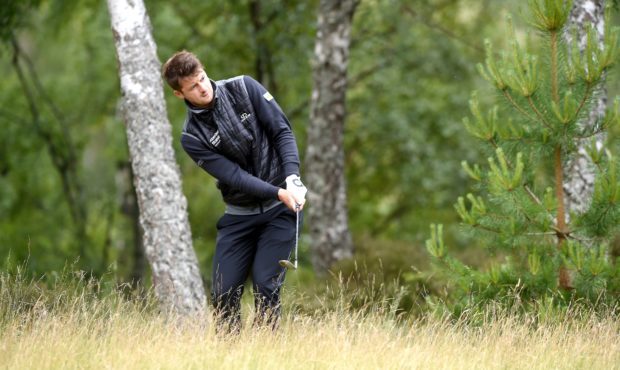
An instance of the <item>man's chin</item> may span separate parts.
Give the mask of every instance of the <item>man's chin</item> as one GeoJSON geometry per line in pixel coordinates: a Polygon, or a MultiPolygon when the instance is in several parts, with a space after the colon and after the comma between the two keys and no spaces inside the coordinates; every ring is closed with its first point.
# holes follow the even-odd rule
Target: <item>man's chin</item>
{"type": "Polygon", "coordinates": [[[213,100],[203,99],[202,100],[194,101],[190,101],[192,104],[193,105],[199,108],[206,108],[210,106],[212,101],[213,100]]]}

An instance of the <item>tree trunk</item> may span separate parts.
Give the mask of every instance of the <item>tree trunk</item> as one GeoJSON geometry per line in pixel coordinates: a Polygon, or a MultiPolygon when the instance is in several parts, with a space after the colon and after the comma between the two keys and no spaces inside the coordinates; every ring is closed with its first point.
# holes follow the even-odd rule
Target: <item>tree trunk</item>
{"type": "Polygon", "coordinates": [[[151,33],[150,22],[142,0],[107,0],[117,54],[122,95],[122,111],[126,124],[127,135],[136,191],[140,212],[140,223],[144,232],[144,249],[152,269],[153,282],[156,294],[164,311],[185,314],[202,312],[205,308],[205,294],[196,256],[193,249],[187,211],[187,203],[181,189],[180,173],[173,153],[171,128],[167,116],[160,73],[160,64],[156,54],[156,46],[151,33]]]}
{"type": "MultiPolygon", "coordinates": [[[[593,192],[595,173],[593,165],[584,148],[589,144],[590,139],[583,139],[578,142],[579,151],[574,157],[569,159],[564,167],[565,175],[564,187],[567,216],[569,212],[582,213],[586,211],[590,204],[593,192]]],[[[580,51],[585,50],[587,42],[587,32],[590,27],[594,27],[598,35],[599,46],[602,47],[604,34],[604,0],[574,0],[573,6],[570,17],[569,27],[565,37],[569,45],[577,41],[580,51]],[[577,40],[573,40],[572,30],[576,30],[577,40]]],[[[605,115],[607,100],[607,92],[602,84],[596,91],[589,116],[580,122],[581,127],[591,127],[595,125],[597,120],[605,115]]],[[[602,147],[605,140],[605,135],[601,133],[595,136],[598,146],[602,147]]]]}
{"type": "Polygon", "coordinates": [[[347,69],[352,18],[359,0],[321,0],[320,4],[313,70],[314,87],[311,100],[310,115],[310,123],[308,129],[305,176],[309,191],[308,224],[310,228],[312,260],[315,271],[323,275],[334,262],[353,257],[353,246],[348,225],[344,163],[343,134],[346,115],[345,100],[347,85],[347,69]]]}
{"type": "Polygon", "coordinates": [[[275,18],[276,14],[272,14],[268,16],[263,15],[260,0],[251,0],[249,3],[249,12],[253,30],[252,31],[256,52],[255,71],[257,80],[261,82],[273,96],[278,96],[278,89],[275,76],[272,55],[269,45],[265,41],[266,26],[268,26],[271,19],[275,18]]]}

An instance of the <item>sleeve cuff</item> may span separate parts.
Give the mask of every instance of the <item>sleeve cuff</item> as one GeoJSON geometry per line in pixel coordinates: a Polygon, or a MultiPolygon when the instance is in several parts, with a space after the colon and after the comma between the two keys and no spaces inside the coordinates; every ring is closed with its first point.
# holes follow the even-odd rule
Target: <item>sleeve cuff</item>
{"type": "Polygon", "coordinates": [[[294,174],[300,176],[299,165],[295,163],[287,163],[285,164],[284,165],[284,170],[286,177],[287,177],[294,174]]]}

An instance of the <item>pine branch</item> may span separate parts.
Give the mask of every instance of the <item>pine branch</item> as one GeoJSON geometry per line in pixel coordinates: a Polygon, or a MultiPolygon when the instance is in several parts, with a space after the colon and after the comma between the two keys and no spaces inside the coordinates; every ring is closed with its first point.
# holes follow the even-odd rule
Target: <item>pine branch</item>
{"type": "Polygon", "coordinates": [[[558,79],[558,33],[555,29],[549,33],[551,33],[551,80],[552,95],[553,101],[557,104],[559,104],[558,79]]]}
{"type": "Polygon", "coordinates": [[[589,238],[578,237],[571,233],[567,235],[567,238],[574,240],[586,245],[590,245],[594,243],[594,242],[598,240],[598,238],[594,238],[588,239],[589,238]]]}
{"type": "Polygon", "coordinates": [[[575,135],[575,138],[578,139],[582,140],[591,138],[604,132],[605,132],[605,127],[599,126],[598,128],[594,130],[589,132],[588,134],[582,135],[575,135]]]}
{"type": "Polygon", "coordinates": [[[530,236],[556,236],[556,232],[537,232],[535,233],[527,233],[523,235],[530,236]]]}
{"type": "MultiPolygon", "coordinates": [[[[542,202],[540,200],[526,184],[522,184],[526,192],[531,199],[537,204],[541,206],[542,206],[542,202]]],[[[489,141],[491,144],[495,149],[499,148],[498,144],[497,144],[493,138],[492,137],[489,141]]],[[[513,169],[513,166],[510,160],[507,157],[506,162],[507,164],[510,169],[513,169]]],[[[546,211],[548,215],[553,220],[554,216],[546,210],[546,211]]],[[[556,233],[560,231],[556,228],[551,227],[553,228],[556,233]]],[[[527,215],[523,215],[529,220],[527,221],[531,222],[531,219],[527,218],[527,215]]]]}
{"type": "MultiPolygon", "coordinates": [[[[509,193],[515,204],[519,205],[518,206],[517,210],[519,211],[528,223],[530,225],[534,225],[532,226],[538,227],[538,224],[532,220],[532,219],[528,214],[525,209],[521,206],[519,200],[515,198],[514,192],[509,193]]],[[[556,229],[552,226],[549,227],[557,233],[558,230],[556,229]]]]}
{"type": "Polygon", "coordinates": [[[527,97],[528,102],[530,106],[537,116],[542,124],[550,130],[553,131],[552,127],[548,122],[542,113],[539,111],[532,98],[531,95],[527,97]]]}
{"type": "Polygon", "coordinates": [[[586,82],[586,90],[582,99],[575,113],[574,117],[577,118],[589,99],[593,89],[591,83],[586,82]]]}
{"type": "Polygon", "coordinates": [[[508,89],[504,89],[502,90],[503,94],[506,98],[511,104],[516,109],[522,114],[530,120],[532,121],[536,121],[535,119],[516,102],[507,90],[508,89]]]}
{"type": "Polygon", "coordinates": [[[501,234],[503,233],[499,230],[494,229],[480,224],[478,223],[475,224],[471,226],[474,228],[478,228],[487,231],[492,232],[497,234],[501,234]]]}
{"type": "Polygon", "coordinates": [[[526,184],[523,185],[525,191],[534,202],[539,205],[542,205],[542,203],[540,200],[526,184]]]}

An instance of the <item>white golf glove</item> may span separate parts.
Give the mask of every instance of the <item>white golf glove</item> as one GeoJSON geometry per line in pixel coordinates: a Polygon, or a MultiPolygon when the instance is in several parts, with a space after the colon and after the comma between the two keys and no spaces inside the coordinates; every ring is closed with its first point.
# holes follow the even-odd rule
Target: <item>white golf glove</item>
{"type": "Polygon", "coordinates": [[[291,192],[298,202],[304,203],[306,194],[307,193],[307,189],[301,181],[300,177],[294,173],[293,175],[289,175],[286,179],[286,190],[291,192]]]}

